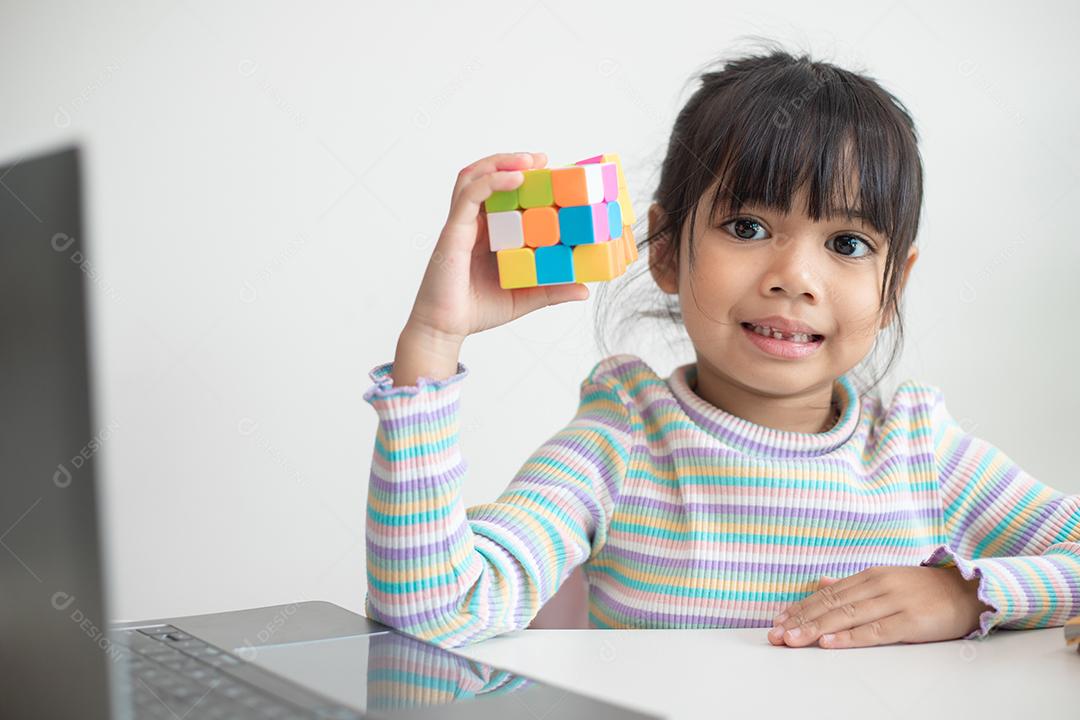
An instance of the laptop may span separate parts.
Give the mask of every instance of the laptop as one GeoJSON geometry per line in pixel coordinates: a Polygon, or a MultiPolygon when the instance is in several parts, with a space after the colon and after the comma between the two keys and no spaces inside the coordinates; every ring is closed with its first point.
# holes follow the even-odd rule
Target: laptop
{"type": "Polygon", "coordinates": [[[86,301],[94,271],[83,241],[79,147],[71,146],[0,166],[0,658],[0,672],[7,682],[0,703],[3,718],[158,718],[169,720],[268,718],[587,718],[591,719],[655,717],[463,657],[327,602],[305,602],[194,616],[110,624],[104,594],[106,561],[100,550],[96,467],[101,443],[94,420],[86,301]]]}

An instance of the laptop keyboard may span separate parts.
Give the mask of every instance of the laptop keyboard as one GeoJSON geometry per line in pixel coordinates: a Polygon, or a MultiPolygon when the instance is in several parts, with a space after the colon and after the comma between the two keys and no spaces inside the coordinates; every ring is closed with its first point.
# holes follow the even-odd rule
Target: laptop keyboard
{"type": "Polygon", "coordinates": [[[363,717],[358,712],[333,703],[170,625],[156,626],[118,631],[116,647],[126,661],[128,674],[120,679],[120,697],[130,695],[137,720],[194,720],[202,718],[217,720],[320,718],[351,720],[363,717]]]}

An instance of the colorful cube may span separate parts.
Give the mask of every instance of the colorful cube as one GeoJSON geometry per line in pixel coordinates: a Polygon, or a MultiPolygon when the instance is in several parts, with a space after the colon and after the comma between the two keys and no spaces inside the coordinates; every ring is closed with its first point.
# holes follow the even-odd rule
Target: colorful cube
{"type": "Polygon", "coordinates": [[[606,281],[619,276],[639,257],[631,229],[635,219],[619,157],[615,154],[605,154],[584,159],[573,164],[525,171],[523,184],[514,190],[494,192],[485,202],[490,250],[496,254],[501,288],[506,289],[583,282],[606,281]]]}

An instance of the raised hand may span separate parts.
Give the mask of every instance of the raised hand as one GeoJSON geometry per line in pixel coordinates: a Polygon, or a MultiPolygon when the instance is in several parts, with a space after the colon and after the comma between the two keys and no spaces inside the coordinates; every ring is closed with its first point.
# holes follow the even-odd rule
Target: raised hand
{"type": "Polygon", "coordinates": [[[461,344],[468,335],[509,322],[525,314],[549,305],[588,298],[588,287],[581,283],[504,290],[500,287],[495,260],[490,251],[485,217],[481,210],[483,203],[493,192],[511,190],[520,186],[524,179],[522,170],[543,168],[548,160],[543,153],[501,153],[484,158],[465,167],[459,172],[453,189],[448,217],[428,264],[409,318],[400,336],[392,374],[396,385],[412,385],[419,375],[435,378],[449,376],[455,372],[461,344]]]}

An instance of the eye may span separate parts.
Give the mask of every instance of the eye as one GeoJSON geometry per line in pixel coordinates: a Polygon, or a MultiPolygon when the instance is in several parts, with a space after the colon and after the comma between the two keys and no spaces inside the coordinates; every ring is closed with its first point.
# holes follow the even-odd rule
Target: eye
{"type": "Polygon", "coordinates": [[[874,250],[867,242],[860,237],[855,235],[846,234],[830,238],[830,241],[837,240],[837,251],[845,257],[859,258],[872,254],[874,250]],[[862,244],[866,250],[863,254],[853,254],[857,251],[857,247],[854,243],[862,244]]]}
{"type": "MultiPolygon", "coordinates": [[[[872,245],[866,240],[859,236],[851,234],[842,234],[829,239],[826,243],[827,246],[835,241],[836,250],[841,256],[849,258],[860,258],[868,256],[876,252],[872,245]],[[859,245],[863,245],[863,252],[859,252],[859,245]]],[[[767,235],[763,225],[752,217],[738,217],[719,226],[738,239],[747,241],[764,239],[767,235]],[[757,234],[762,232],[763,236],[757,234]]]]}
{"type": "Polygon", "coordinates": [[[760,223],[750,218],[741,217],[733,220],[721,226],[723,228],[733,227],[733,229],[728,229],[727,232],[742,240],[763,239],[754,237],[759,230],[764,232],[764,229],[760,223]]]}

